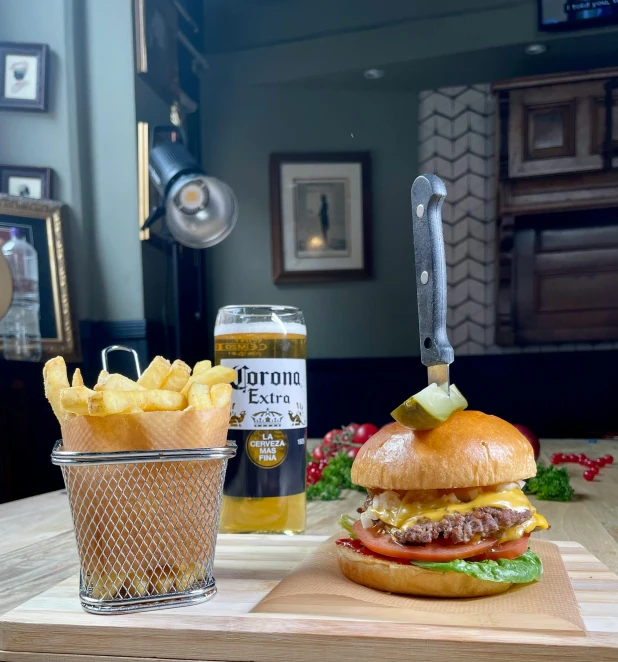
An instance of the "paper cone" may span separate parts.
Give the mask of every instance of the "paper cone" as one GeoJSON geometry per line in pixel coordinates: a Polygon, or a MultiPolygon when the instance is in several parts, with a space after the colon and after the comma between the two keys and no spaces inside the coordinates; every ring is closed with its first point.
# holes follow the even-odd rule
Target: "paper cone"
{"type": "Polygon", "coordinates": [[[99,417],[91,416],[76,416],[65,423],[62,428],[63,450],[82,452],[106,452],[148,450],[162,450],[221,447],[226,445],[229,417],[229,408],[214,408],[205,410],[146,412],[131,414],[119,414],[99,417]]]}

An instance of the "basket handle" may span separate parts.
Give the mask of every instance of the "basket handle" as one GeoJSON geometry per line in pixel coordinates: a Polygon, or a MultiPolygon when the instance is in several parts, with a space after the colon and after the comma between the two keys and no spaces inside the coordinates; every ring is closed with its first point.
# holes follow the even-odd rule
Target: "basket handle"
{"type": "Polygon", "coordinates": [[[141,376],[141,372],[138,354],[135,349],[120,345],[110,345],[102,350],[101,354],[101,358],[103,370],[108,371],[108,353],[115,351],[124,351],[132,353],[136,369],[138,380],[141,376]]]}

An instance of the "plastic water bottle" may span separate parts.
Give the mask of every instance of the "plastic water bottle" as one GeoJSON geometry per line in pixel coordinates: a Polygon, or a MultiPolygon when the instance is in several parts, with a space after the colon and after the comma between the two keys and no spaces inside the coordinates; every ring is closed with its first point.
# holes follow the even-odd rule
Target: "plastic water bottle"
{"type": "Polygon", "coordinates": [[[38,259],[36,250],[21,237],[18,229],[11,228],[9,241],[2,246],[2,251],[10,266],[13,278],[14,290],[11,308],[2,322],[3,353],[6,360],[39,361],[42,353],[39,314],[40,307],[38,277],[38,259]]]}

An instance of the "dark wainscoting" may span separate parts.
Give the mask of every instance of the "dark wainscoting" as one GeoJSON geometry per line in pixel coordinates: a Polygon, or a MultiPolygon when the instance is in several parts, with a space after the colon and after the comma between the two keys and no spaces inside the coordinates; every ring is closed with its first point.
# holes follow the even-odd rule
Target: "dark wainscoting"
{"type": "MultiPolygon", "coordinates": [[[[59,427],[51,408],[45,399],[42,378],[42,363],[31,363],[0,360],[0,467],[0,503],[26,497],[61,488],[63,484],[60,469],[51,464],[50,457],[53,445],[60,435],[59,427]]],[[[68,365],[70,373],[77,367],[81,369],[87,385],[94,383],[101,368],[101,350],[111,344],[121,344],[135,348],[139,355],[142,366],[147,365],[146,324],[143,320],[113,322],[87,321],[80,323],[83,363],[68,365]]],[[[111,370],[133,375],[134,369],[131,356],[126,353],[117,353],[110,365],[111,370]]]]}
{"type": "MultiPolygon", "coordinates": [[[[539,436],[556,438],[565,437],[592,438],[618,432],[618,351],[599,351],[531,353],[460,357],[452,365],[451,378],[467,398],[470,408],[497,415],[511,422],[527,425],[539,436]]],[[[389,412],[405,399],[426,385],[426,372],[418,357],[379,359],[314,359],[308,361],[308,402],[309,436],[321,437],[330,429],[353,421],[384,424],[390,420],[389,412]]]]}

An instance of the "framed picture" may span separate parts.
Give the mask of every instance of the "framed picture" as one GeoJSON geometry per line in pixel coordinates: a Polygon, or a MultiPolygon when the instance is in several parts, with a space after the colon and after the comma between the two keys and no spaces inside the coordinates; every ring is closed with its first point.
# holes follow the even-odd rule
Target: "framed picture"
{"type": "Polygon", "coordinates": [[[179,82],[177,48],[178,16],[177,12],[170,0],[134,0],[135,43],[136,53],[136,71],[155,92],[170,104],[179,97],[179,82]]]}
{"type": "Polygon", "coordinates": [[[47,72],[48,46],[43,44],[0,42],[0,108],[45,111],[47,110],[47,72]]]}
{"type": "Polygon", "coordinates": [[[369,152],[342,153],[272,154],[270,160],[271,211],[273,277],[274,283],[318,282],[369,278],[371,274],[371,162],[369,152]]]}
{"type": "Polygon", "coordinates": [[[40,323],[43,351],[46,358],[60,354],[70,361],[79,360],[79,344],[72,318],[67,274],[64,255],[63,226],[64,207],[61,203],[50,201],[39,201],[0,194],[0,248],[9,238],[11,228],[18,228],[25,240],[33,245],[38,256],[40,308],[40,323]]]}
{"type": "Polygon", "coordinates": [[[52,170],[49,168],[31,167],[0,165],[0,193],[4,193],[12,196],[39,199],[49,199],[52,197],[51,190],[51,180],[52,170]]]}

